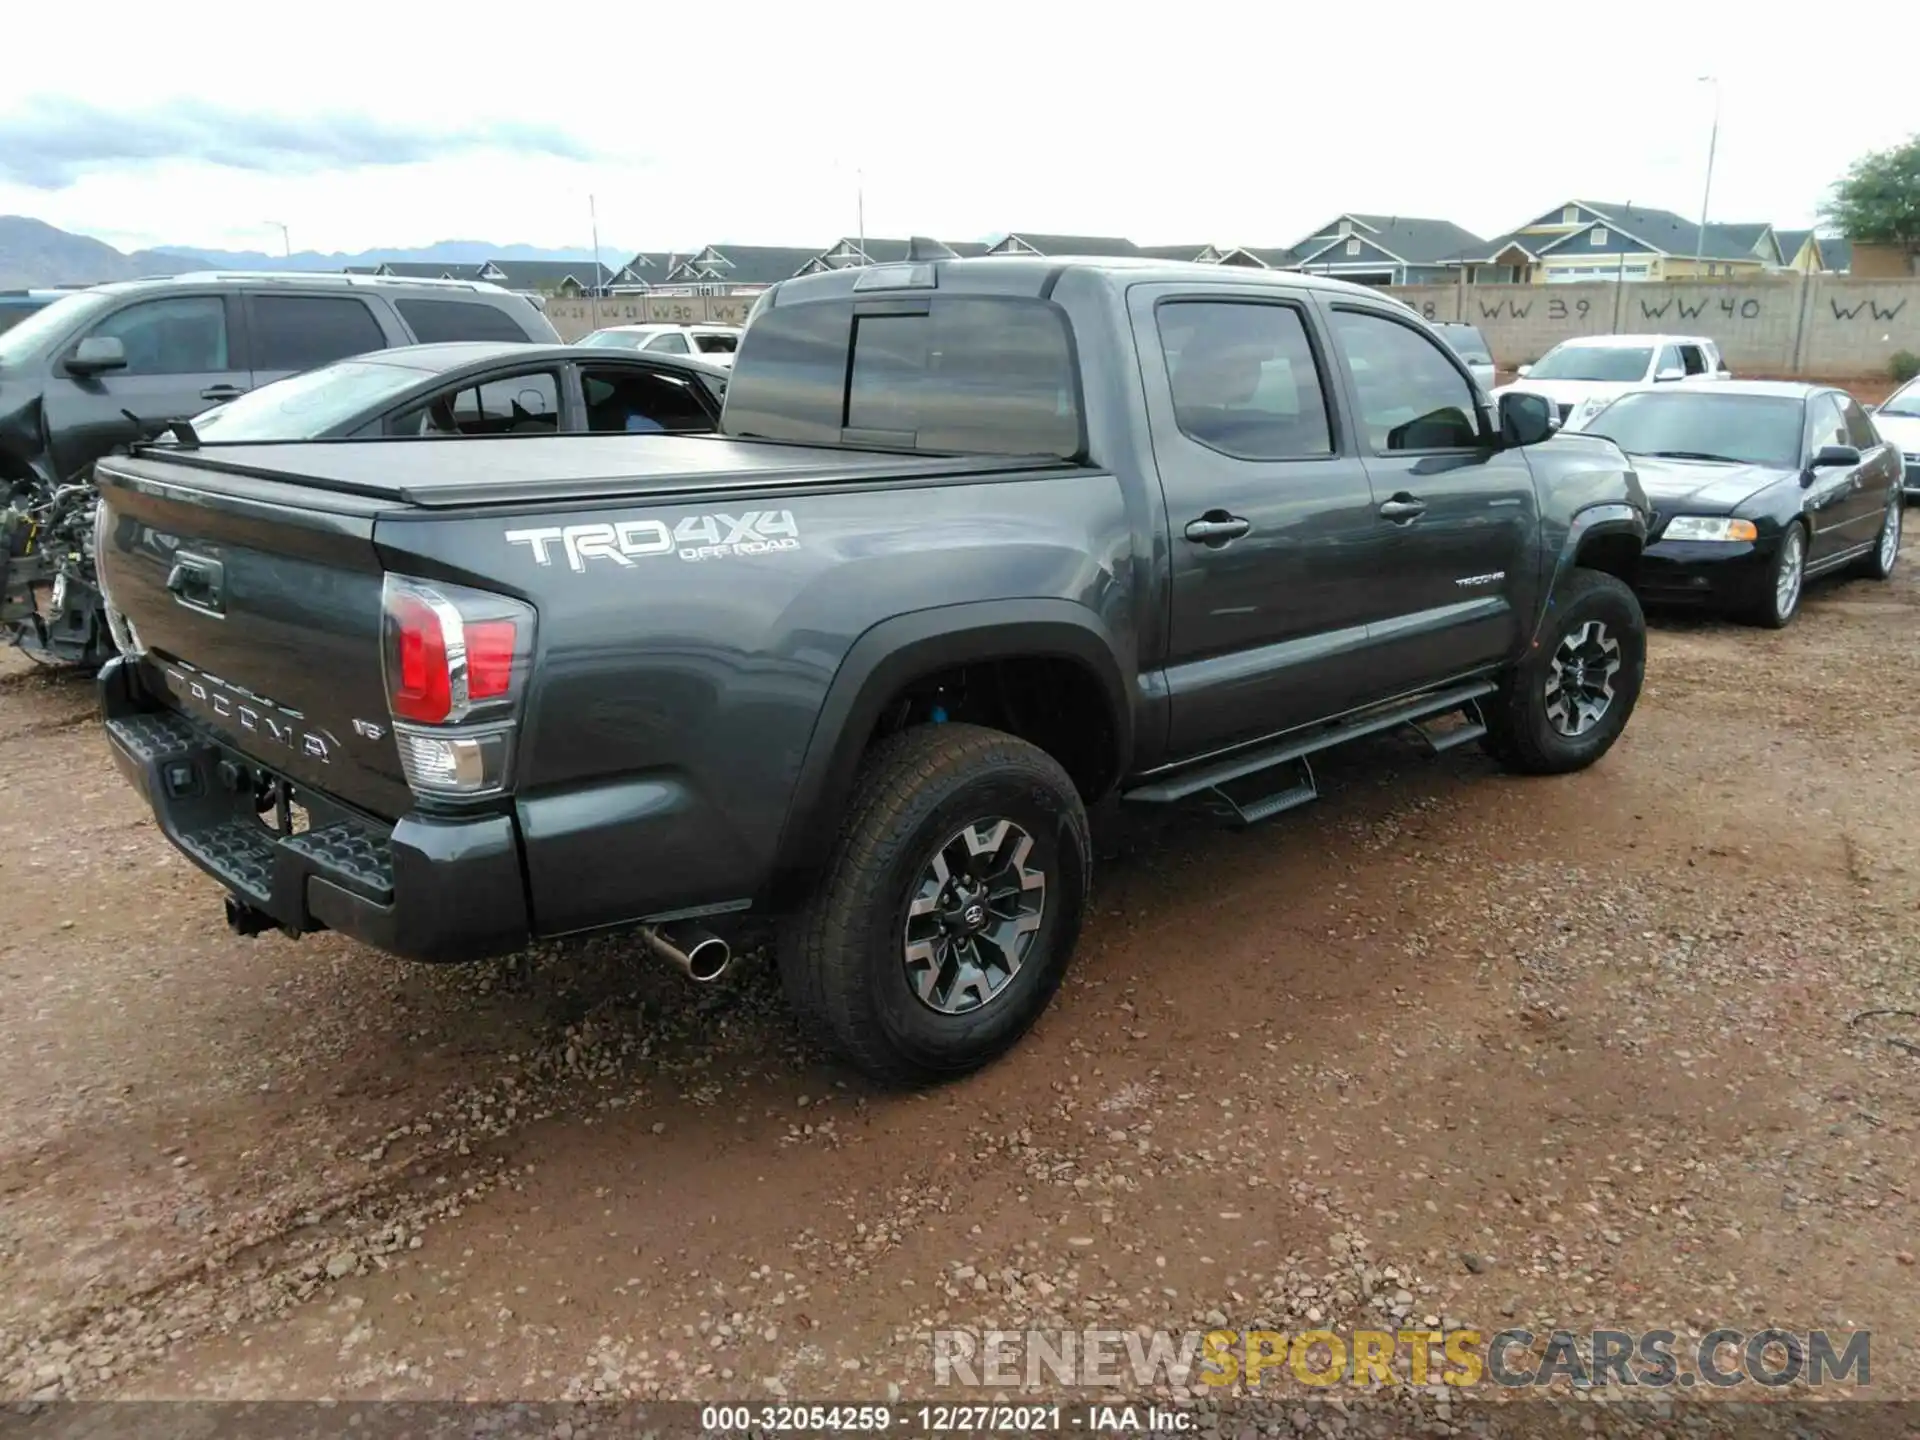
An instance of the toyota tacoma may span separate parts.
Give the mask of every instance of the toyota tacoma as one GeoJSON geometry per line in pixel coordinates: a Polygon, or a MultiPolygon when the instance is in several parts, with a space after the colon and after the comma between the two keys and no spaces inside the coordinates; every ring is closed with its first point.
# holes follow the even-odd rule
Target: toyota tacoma
{"type": "Polygon", "coordinates": [[[932,1081],[977,1068],[1018,1039],[1058,989],[1082,924],[1091,873],[1088,806],[1203,804],[1244,825],[1312,800],[1317,752],[1391,730],[1438,751],[1476,740],[1512,770],[1545,775],[1590,766],[1622,733],[1642,683],[1646,634],[1628,577],[1645,542],[1646,500],[1623,452],[1603,437],[1557,433],[1548,401],[1518,392],[1490,402],[1453,351],[1399,301],[1341,281],[1147,261],[995,257],[919,260],[792,279],[762,295],[743,337],[717,436],[520,437],[441,447],[383,440],[149,447],[101,461],[95,546],[120,654],[98,681],[111,750],[171,841],[226,889],[229,922],[244,933],[336,930],[403,957],[453,961],[620,926],[697,979],[718,973],[742,924],[776,920],[782,982],[799,1015],[860,1069],[883,1081],[932,1081]]]}

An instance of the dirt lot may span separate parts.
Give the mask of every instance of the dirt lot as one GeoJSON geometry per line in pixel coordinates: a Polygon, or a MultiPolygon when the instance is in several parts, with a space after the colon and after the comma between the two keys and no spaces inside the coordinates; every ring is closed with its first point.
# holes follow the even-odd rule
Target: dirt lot
{"type": "Polygon", "coordinates": [[[230,938],[213,887],[168,847],[111,769],[82,684],[0,659],[0,1026],[0,1387],[7,1396],[876,1398],[929,1393],[926,1334],[934,1325],[1390,1325],[1873,1328],[1873,1394],[1919,1397],[1920,1020],[1860,1012],[1920,1009],[1920,732],[1905,701],[1920,619],[1920,552],[1891,584],[1819,583],[1792,629],[1773,634],[1683,617],[1657,621],[1645,698],[1622,744],[1593,772],[1552,782],[1505,778],[1475,754],[1428,760],[1392,740],[1328,764],[1322,804],[1241,835],[1186,821],[1104,821],[1095,918],[1060,1000],[1023,1047],[988,1073],[929,1095],[880,1095],[800,1046],[763,965],[697,994],[622,943],[561,946],[481,969],[410,968],[338,939],[230,938]]]}

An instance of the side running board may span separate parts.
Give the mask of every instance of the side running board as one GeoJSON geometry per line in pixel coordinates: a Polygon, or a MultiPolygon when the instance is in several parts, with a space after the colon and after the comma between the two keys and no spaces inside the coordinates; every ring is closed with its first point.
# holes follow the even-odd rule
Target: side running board
{"type": "Polygon", "coordinates": [[[1208,809],[1237,825],[1248,825],[1314,800],[1319,795],[1308,756],[1371,735],[1404,728],[1432,754],[1441,754],[1484,736],[1488,730],[1478,701],[1497,689],[1492,681],[1478,681],[1428,693],[1250,751],[1244,751],[1124,792],[1122,798],[1133,803],[1169,804],[1201,796],[1208,809]],[[1450,717],[1458,717],[1458,723],[1448,727],[1435,726],[1450,717]]]}

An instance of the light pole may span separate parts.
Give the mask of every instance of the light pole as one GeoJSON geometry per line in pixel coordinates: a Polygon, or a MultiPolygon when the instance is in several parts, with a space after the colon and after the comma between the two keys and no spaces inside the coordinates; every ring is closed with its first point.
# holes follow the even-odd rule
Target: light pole
{"type": "Polygon", "coordinates": [[[601,254],[597,228],[597,204],[594,196],[589,194],[590,227],[594,259],[594,285],[590,292],[590,312],[592,328],[599,329],[599,299],[605,276],[601,264],[601,254]]]}
{"type": "Polygon", "coordinates": [[[1704,249],[1705,233],[1707,226],[1721,104],[1721,92],[1720,83],[1716,76],[1704,75],[1697,78],[1699,82],[1713,85],[1714,105],[1706,168],[1705,187],[1699,228],[1697,236],[1694,279],[1700,278],[1704,249]]]}
{"type": "Polygon", "coordinates": [[[262,223],[272,228],[277,228],[282,233],[283,241],[283,253],[286,258],[291,259],[290,234],[289,227],[283,222],[269,220],[262,223]]]}

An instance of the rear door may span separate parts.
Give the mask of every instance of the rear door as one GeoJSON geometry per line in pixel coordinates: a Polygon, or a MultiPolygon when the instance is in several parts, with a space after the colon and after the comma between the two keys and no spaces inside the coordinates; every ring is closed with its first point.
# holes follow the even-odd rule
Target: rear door
{"type": "Polygon", "coordinates": [[[1835,392],[1849,443],[1861,452],[1862,462],[1855,475],[1856,484],[1849,516],[1848,544],[1866,544],[1877,540],[1890,493],[1896,489],[1901,478],[1901,461],[1894,448],[1882,439],[1858,401],[1845,392],[1835,392]]]}
{"type": "MultiPolygon", "coordinates": [[[[1873,538],[1885,499],[1880,495],[1869,496],[1863,474],[1872,462],[1864,453],[1861,465],[1811,468],[1805,508],[1811,525],[1807,560],[1817,563],[1864,544],[1873,538]]],[[[1825,391],[1815,394],[1808,403],[1807,465],[1823,446],[1850,446],[1854,444],[1840,393],[1825,391]]]]}
{"type": "Polygon", "coordinates": [[[247,294],[245,301],[254,385],[264,384],[350,356],[382,349],[404,337],[390,341],[376,312],[365,298],[352,294],[306,294],[258,291],[247,294]]]}
{"type": "Polygon", "coordinates": [[[100,319],[73,339],[52,365],[45,392],[44,413],[57,475],[63,479],[78,478],[93,461],[137,437],[138,428],[127,412],[145,423],[187,419],[245,388],[249,378],[239,344],[234,298],[215,292],[136,300],[100,319]],[[119,339],[127,355],[126,368],[86,377],[70,375],[62,363],[82,339],[95,337],[119,339]]]}
{"type": "Polygon", "coordinates": [[[705,386],[705,379],[643,364],[587,363],[575,366],[580,397],[576,410],[578,421],[568,427],[596,433],[708,432],[718,427],[719,401],[705,386]]]}
{"type": "Polygon", "coordinates": [[[1371,631],[1378,692],[1383,696],[1427,686],[1506,659],[1518,651],[1522,618],[1530,613],[1538,582],[1536,542],[1539,509],[1531,469],[1523,451],[1501,448],[1458,357],[1404,314],[1360,302],[1339,301],[1328,305],[1329,324],[1343,365],[1366,471],[1379,504],[1373,521],[1377,548],[1370,571],[1382,611],[1371,631]]]}
{"type": "Polygon", "coordinates": [[[1179,760],[1341,712],[1366,693],[1365,628],[1379,601],[1377,579],[1358,558],[1375,540],[1374,502],[1366,471],[1333,405],[1325,337],[1304,294],[1261,287],[1237,291],[1215,284],[1196,294],[1176,286],[1140,285],[1129,291],[1129,306],[1142,368],[1153,455],[1165,496],[1172,549],[1171,623],[1166,675],[1171,704],[1170,755],[1179,760]]]}

